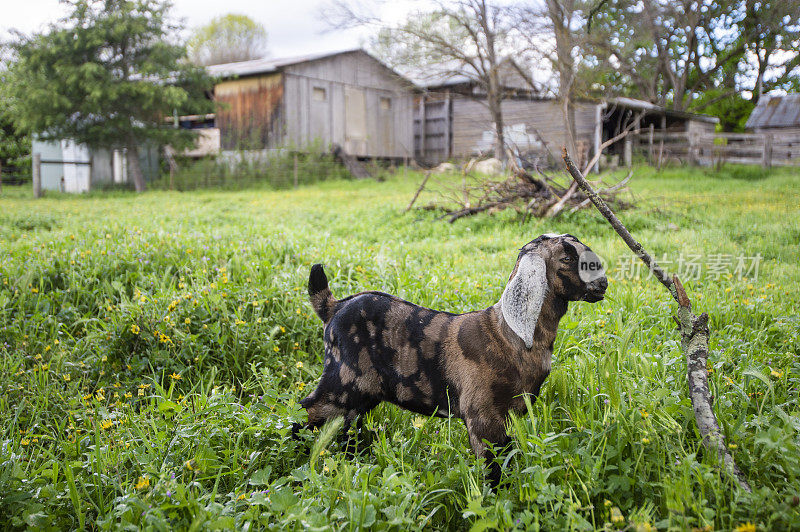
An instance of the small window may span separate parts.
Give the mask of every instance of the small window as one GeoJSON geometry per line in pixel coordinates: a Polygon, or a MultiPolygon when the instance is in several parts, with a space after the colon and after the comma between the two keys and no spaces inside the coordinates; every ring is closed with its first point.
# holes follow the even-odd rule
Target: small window
{"type": "Polygon", "coordinates": [[[314,87],[313,90],[313,100],[322,102],[326,101],[326,89],[321,87],[314,87]]]}
{"type": "Polygon", "coordinates": [[[380,100],[380,110],[385,111],[391,110],[391,99],[387,97],[381,97],[380,100]]]}

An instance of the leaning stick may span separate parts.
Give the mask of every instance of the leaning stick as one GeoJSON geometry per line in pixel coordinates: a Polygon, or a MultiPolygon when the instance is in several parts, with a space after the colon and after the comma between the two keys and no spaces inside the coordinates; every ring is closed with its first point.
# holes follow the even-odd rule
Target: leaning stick
{"type": "Polygon", "coordinates": [[[432,172],[428,171],[429,172],[425,172],[425,176],[422,182],[418,188],[412,199],[406,208],[404,212],[408,212],[412,207],[423,190],[432,172]]]}
{"type": "Polygon", "coordinates": [[[563,159],[571,176],[628,246],[645,264],[656,277],[668,290],[679,306],[676,322],[681,332],[682,348],[686,358],[689,390],[697,425],[706,448],[717,453],[718,458],[724,463],[727,471],[731,473],[742,489],[751,493],[751,488],[742,472],[729,452],[718,422],[713,410],[708,382],[707,364],[709,336],[708,315],[704,312],[699,317],[692,313],[690,301],[677,275],[670,277],[655,261],[633,237],[600,196],[595,192],[564,149],[563,159]]]}

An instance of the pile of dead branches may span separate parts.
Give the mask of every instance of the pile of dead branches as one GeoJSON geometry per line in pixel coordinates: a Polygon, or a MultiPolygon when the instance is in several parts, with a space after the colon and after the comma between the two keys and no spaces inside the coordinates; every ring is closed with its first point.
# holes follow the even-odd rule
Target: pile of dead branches
{"type": "MultiPolygon", "coordinates": [[[[538,169],[539,177],[535,177],[518,166],[512,161],[509,165],[510,175],[500,178],[490,178],[475,176],[463,171],[461,180],[454,178],[429,189],[429,194],[433,194],[433,200],[421,208],[442,211],[441,219],[446,219],[451,223],[461,218],[487,211],[492,213],[511,208],[523,215],[523,223],[528,217],[549,218],[556,217],[565,210],[573,212],[591,205],[589,198],[573,181],[570,186],[559,184],[555,178],[538,169]]],[[[619,198],[620,193],[624,191],[632,173],[625,178],[614,185],[606,185],[600,180],[593,184],[605,201],[619,210],[631,206],[619,198]]],[[[428,172],[406,210],[410,210],[428,183],[432,173],[428,172]]]]}

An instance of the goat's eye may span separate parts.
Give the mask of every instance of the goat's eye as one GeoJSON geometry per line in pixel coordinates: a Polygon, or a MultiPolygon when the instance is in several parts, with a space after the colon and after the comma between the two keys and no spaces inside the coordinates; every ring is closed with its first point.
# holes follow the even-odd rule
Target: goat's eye
{"type": "Polygon", "coordinates": [[[575,259],[573,257],[569,256],[566,256],[560,260],[565,263],[570,263],[574,262],[575,259]]]}

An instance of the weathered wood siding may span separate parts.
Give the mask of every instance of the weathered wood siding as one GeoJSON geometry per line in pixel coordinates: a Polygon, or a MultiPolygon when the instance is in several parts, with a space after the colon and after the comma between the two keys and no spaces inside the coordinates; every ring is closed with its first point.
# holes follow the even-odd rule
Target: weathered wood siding
{"type": "MultiPolygon", "coordinates": [[[[538,139],[543,145],[544,150],[552,153],[554,157],[559,157],[561,148],[566,142],[566,128],[561,109],[558,102],[551,100],[507,100],[502,105],[504,122],[506,130],[513,130],[513,137],[531,143],[530,149],[535,149],[534,139],[538,139]]],[[[457,157],[467,157],[486,150],[493,135],[494,126],[485,103],[477,100],[460,97],[453,100],[452,121],[452,156],[457,157]]],[[[576,143],[582,143],[589,152],[594,142],[596,116],[595,111],[596,104],[577,103],[575,108],[576,143]]]]}
{"type": "Polygon", "coordinates": [[[412,96],[410,84],[397,76],[375,59],[362,52],[353,52],[284,67],[285,107],[286,145],[301,147],[318,145],[323,149],[332,143],[340,144],[350,154],[363,157],[386,157],[401,158],[413,156],[412,111],[412,96]]]}
{"type": "Polygon", "coordinates": [[[275,147],[281,145],[283,140],[283,121],[282,104],[284,96],[283,76],[279,73],[273,73],[220,82],[216,85],[214,92],[215,101],[220,105],[217,112],[216,124],[220,131],[222,149],[258,149],[275,147]]]}

